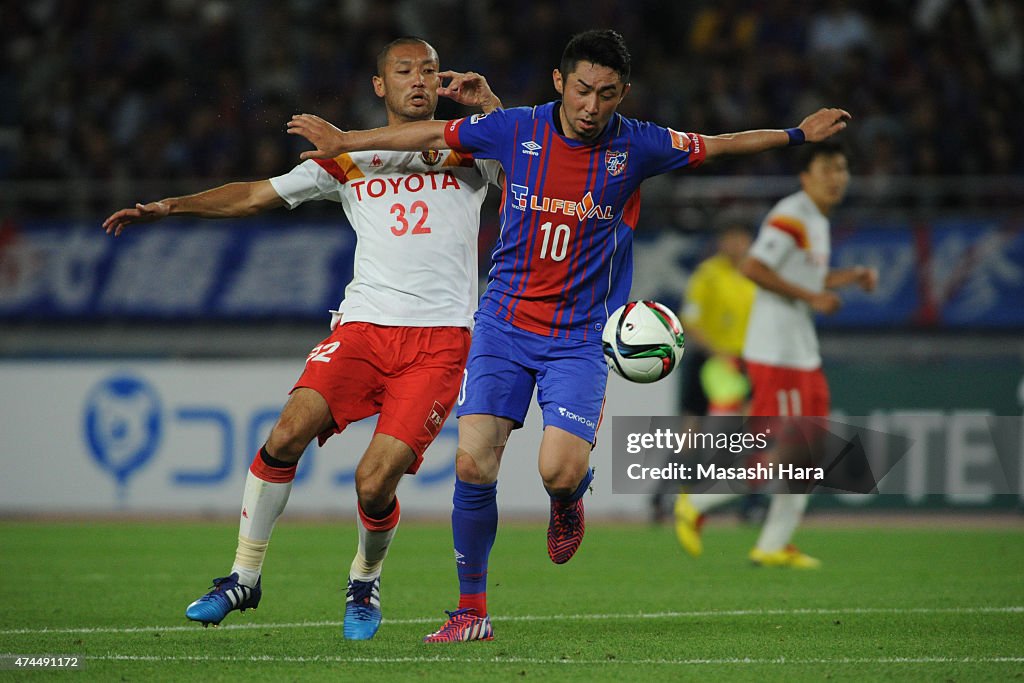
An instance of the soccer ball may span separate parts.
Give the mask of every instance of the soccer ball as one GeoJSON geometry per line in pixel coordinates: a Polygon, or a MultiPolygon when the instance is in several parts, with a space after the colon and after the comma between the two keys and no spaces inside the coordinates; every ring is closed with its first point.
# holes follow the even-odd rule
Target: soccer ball
{"type": "Polygon", "coordinates": [[[651,383],[666,377],[678,363],[684,351],[684,334],[679,320],[668,307],[653,301],[631,301],[620,307],[611,314],[603,331],[602,344],[607,363],[612,370],[627,380],[640,383],[651,383]]]}

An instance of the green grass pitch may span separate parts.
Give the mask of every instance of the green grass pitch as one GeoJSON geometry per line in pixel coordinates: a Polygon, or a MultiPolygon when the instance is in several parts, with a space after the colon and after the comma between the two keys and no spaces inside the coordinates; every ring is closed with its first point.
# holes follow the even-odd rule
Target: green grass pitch
{"type": "Polygon", "coordinates": [[[84,656],[84,669],[54,675],[0,669],[0,680],[30,680],[37,674],[83,680],[173,681],[298,680],[402,681],[407,680],[676,680],[731,681],[739,680],[946,681],[1024,680],[1024,524],[1003,528],[901,527],[899,519],[871,527],[815,523],[799,532],[800,545],[825,561],[823,569],[813,572],[752,568],[744,560],[758,530],[719,524],[706,530],[706,556],[693,561],[677,547],[671,528],[591,522],[580,553],[566,566],[552,566],[547,557],[542,524],[502,524],[492,556],[489,595],[496,636],[493,642],[424,645],[419,638],[438,627],[457,597],[448,526],[403,521],[381,579],[385,622],[373,642],[344,642],[340,631],[344,579],[355,545],[354,523],[301,523],[284,519],[278,524],[264,570],[264,598],[258,611],[230,614],[221,627],[205,629],[184,619],[183,608],[229,567],[235,545],[235,524],[161,522],[64,524],[8,521],[0,524],[0,654],[74,654],[84,656]]]}

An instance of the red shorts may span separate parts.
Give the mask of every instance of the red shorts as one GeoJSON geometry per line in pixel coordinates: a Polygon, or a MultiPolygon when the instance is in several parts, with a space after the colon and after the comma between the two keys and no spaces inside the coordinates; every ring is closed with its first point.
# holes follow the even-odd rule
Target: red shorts
{"type": "Polygon", "coordinates": [[[381,433],[397,438],[413,450],[417,460],[406,471],[414,475],[422,462],[422,454],[439,432],[458,395],[470,343],[470,331],[460,327],[391,327],[362,322],[352,322],[339,326],[309,353],[304,371],[294,388],[310,388],[321,394],[327,402],[336,426],[318,435],[320,446],[332,435],[343,431],[349,424],[379,413],[375,434],[381,433]]]}
{"type": "Polygon", "coordinates": [[[748,361],[747,367],[752,386],[752,402],[749,415],[756,416],[811,416],[828,417],[830,410],[830,394],[825,376],[821,369],[804,370],[767,365],[748,361]]]}

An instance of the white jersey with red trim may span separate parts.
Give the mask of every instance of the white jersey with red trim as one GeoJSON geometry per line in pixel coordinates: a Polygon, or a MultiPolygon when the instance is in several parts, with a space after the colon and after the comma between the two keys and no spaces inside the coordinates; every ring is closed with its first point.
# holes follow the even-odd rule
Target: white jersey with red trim
{"type": "Polygon", "coordinates": [[[496,162],[474,160],[471,156],[448,150],[424,152],[395,152],[375,151],[344,154],[330,160],[308,160],[284,175],[269,180],[290,209],[310,200],[325,199],[340,202],[357,236],[352,280],[347,286],[339,308],[343,323],[358,321],[390,326],[432,327],[451,326],[471,328],[478,301],[478,270],[477,247],[480,211],[490,181],[496,184],[501,168],[496,162]]]}
{"type": "MultiPolygon", "coordinates": [[[[829,267],[830,249],[830,223],[804,191],[780,199],[767,216],[748,254],[772,269],[783,279],[814,292],[823,292],[829,267]]],[[[820,367],[821,361],[812,308],[805,302],[789,298],[758,287],[747,329],[743,353],[744,359],[768,365],[808,370],[820,367]]]]}

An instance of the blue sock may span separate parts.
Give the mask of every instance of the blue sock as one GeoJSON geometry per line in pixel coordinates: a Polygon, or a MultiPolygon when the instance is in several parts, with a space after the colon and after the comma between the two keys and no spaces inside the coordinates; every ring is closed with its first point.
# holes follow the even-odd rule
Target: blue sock
{"type": "Polygon", "coordinates": [[[573,503],[581,499],[590,486],[594,478],[594,468],[590,467],[587,471],[585,475],[573,493],[567,497],[554,496],[548,491],[550,497],[564,503],[573,503]]]}
{"type": "Polygon", "coordinates": [[[486,580],[489,554],[496,536],[498,515],[496,499],[496,483],[478,485],[462,481],[456,477],[453,499],[452,527],[460,589],[459,608],[472,607],[481,615],[487,615],[486,598],[486,580]]]}

